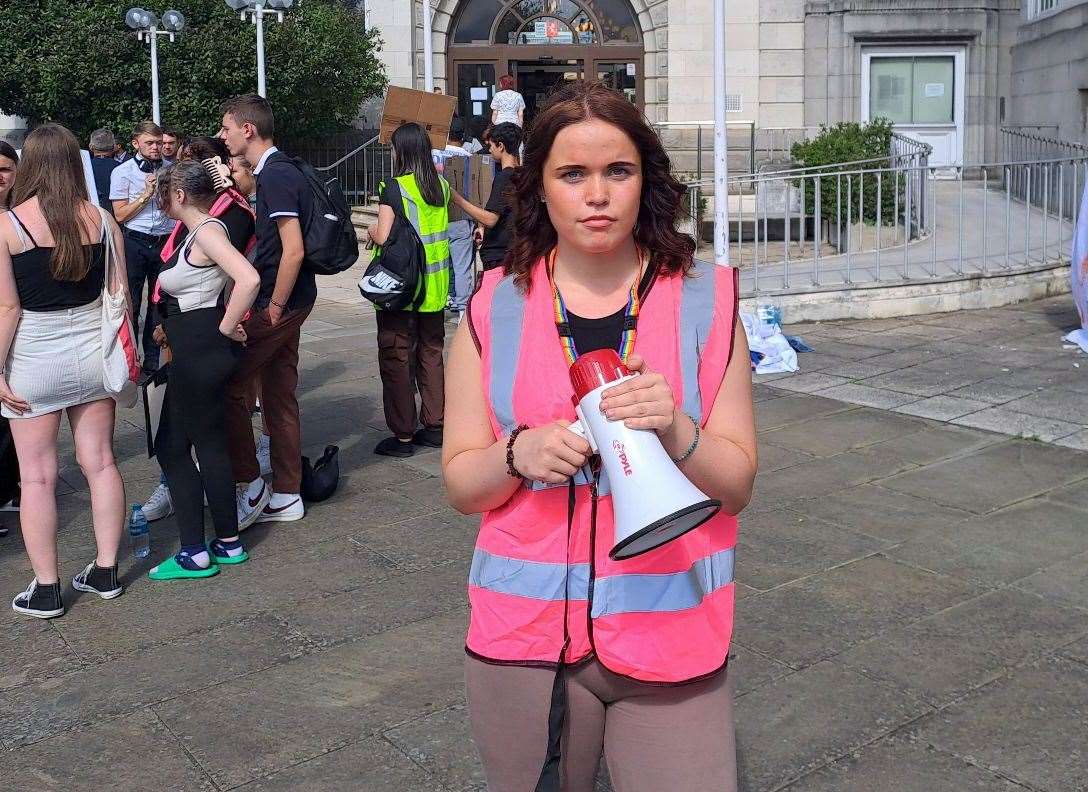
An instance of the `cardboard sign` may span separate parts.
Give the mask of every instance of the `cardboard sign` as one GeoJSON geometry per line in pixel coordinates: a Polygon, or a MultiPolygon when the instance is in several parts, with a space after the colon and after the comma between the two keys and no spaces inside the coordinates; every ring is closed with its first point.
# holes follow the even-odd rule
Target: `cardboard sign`
{"type": "Polygon", "coordinates": [[[393,132],[403,124],[411,122],[419,124],[429,136],[432,148],[441,150],[445,147],[457,101],[455,97],[394,86],[389,86],[380,123],[379,141],[384,144],[390,143],[393,132]]]}
{"type": "MultiPolygon", "coordinates": [[[[460,193],[470,202],[482,208],[486,205],[494,182],[494,162],[491,157],[484,155],[476,155],[469,158],[461,157],[452,157],[445,159],[443,175],[449,183],[452,189],[460,193]]],[[[449,218],[451,222],[469,218],[466,214],[451,201],[449,208],[449,218]]]]}

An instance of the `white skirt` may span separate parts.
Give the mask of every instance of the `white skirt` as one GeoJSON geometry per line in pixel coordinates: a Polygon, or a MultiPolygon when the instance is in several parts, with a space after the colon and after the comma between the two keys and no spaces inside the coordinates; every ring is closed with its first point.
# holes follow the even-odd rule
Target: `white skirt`
{"type": "Polygon", "coordinates": [[[92,303],[76,308],[45,312],[23,311],[11,347],[7,364],[7,380],[12,392],[28,402],[30,410],[22,415],[16,414],[5,405],[0,406],[0,414],[9,419],[35,417],[78,405],[110,397],[103,385],[101,337],[102,309],[100,297],[92,303]]]}

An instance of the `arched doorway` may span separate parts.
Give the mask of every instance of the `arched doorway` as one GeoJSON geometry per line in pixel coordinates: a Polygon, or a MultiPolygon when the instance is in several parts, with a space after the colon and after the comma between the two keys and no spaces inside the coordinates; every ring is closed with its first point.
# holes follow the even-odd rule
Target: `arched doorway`
{"type": "Polygon", "coordinates": [[[447,35],[447,76],[450,94],[457,96],[459,113],[474,131],[490,121],[490,105],[499,76],[512,74],[527,103],[526,117],[529,121],[546,95],[562,82],[577,79],[601,79],[624,93],[642,109],[644,103],[643,44],[640,26],[628,0],[466,0],[459,7],[447,35]]]}

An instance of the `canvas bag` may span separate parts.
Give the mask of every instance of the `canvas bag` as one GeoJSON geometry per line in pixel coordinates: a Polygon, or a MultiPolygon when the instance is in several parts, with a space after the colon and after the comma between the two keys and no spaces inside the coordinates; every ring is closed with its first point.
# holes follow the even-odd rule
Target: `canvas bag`
{"type": "Polygon", "coordinates": [[[139,378],[141,363],[137,349],[135,335],[129,311],[126,286],[120,279],[117,263],[118,253],[116,249],[107,213],[99,207],[102,216],[105,271],[102,298],[102,354],[103,384],[106,391],[120,406],[130,408],[136,404],[138,393],[137,382],[139,378]]]}

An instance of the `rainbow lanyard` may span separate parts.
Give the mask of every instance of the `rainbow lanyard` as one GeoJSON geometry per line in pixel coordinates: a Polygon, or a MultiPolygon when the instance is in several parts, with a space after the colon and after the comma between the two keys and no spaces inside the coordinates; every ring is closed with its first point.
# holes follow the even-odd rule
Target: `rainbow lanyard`
{"type": "MultiPolygon", "coordinates": [[[[569,365],[573,365],[579,355],[574,340],[568,312],[562,297],[554,281],[553,275],[556,253],[554,248],[547,261],[548,275],[553,294],[555,321],[562,346],[569,365]]],[[[625,364],[634,347],[637,334],[637,323],[640,307],[638,289],[642,276],[641,251],[639,272],[632,284],[624,314],[623,329],[618,349],[621,359],[625,364]]]]}

